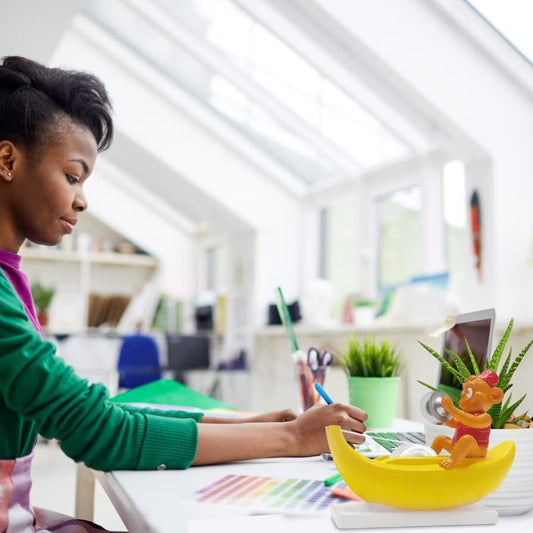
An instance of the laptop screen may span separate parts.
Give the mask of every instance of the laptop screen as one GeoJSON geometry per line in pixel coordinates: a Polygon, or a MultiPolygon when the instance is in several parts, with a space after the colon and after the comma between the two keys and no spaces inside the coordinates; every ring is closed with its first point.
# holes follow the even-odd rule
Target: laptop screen
{"type": "Polygon", "coordinates": [[[174,377],[179,381],[185,383],[185,377],[184,372],[188,370],[209,368],[210,364],[210,338],[206,335],[188,335],[168,333],[166,336],[167,348],[168,369],[174,373],[174,377]]]}
{"type": "MultiPolygon", "coordinates": [[[[467,340],[480,371],[485,369],[491,348],[495,316],[495,309],[487,309],[480,311],[458,315],[454,326],[445,333],[444,337],[442,353],[443,358],[454,366],[451,356],[445,350],[450,350],[458,354],[469,369],[474,373],[466,345],[467,340]]],[[[458,398],[462,388],[461,383],[441,364],[438,388],[454,398],[458,398]]]]}

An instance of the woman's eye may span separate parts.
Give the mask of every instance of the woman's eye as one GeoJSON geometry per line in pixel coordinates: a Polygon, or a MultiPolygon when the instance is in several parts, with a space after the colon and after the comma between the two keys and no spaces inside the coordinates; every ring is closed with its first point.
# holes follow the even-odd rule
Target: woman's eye
{"type": "Polygon", "coordinates": [[[71,185],[77,184],[79,182],[78,179],[72,176],[67,174],[67,176],[66,174],[67,179],[71,185]]]}

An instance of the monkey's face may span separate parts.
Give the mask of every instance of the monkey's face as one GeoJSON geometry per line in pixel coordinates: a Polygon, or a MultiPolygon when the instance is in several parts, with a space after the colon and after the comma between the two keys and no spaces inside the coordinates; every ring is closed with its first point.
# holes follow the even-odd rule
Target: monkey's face
{"type": "Polygon", "coordinates": [[[492,389],[484,380],[474,376],[470,378],[464,383],[459,403],[459,407],[465,411],[470,413],[479,412],[486,412],[491,406],[495,402],[491,393],[492,389]]]}

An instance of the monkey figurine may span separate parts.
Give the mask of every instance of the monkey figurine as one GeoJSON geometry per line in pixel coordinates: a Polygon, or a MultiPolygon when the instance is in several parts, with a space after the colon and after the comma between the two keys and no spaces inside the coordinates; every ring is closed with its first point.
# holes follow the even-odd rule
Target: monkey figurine
{"type": "Polygon", "coordinates": [[[462,390],[459,403],[459,408],[455,407],[450,397],[442,397],[442,406],[453,418],[449,421],[444,423],[448,426],[455,427],[455,432],[453,438],[445,435],[438,435],[433,441],[431,447],[438,454],[444,449],[451,454],[439,464],[446,469],[452,469],[458,462],[467,457],[486,457],[492,420],[487,412],[492,405],[500,403],[504,395],[503,391],[497,387],[499,380],[498,374],[490,370],[486,370],[478,375],[470,376],[464,384],[462,390]]]}

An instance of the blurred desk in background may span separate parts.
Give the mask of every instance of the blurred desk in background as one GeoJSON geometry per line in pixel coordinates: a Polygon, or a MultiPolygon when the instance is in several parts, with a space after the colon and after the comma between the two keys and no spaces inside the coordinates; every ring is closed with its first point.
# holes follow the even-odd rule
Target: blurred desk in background
{"type": "MultiPolygon", "coordinates": [[[[321,349],[328,348],[337,353],[347,351],[349,337],[355,336],[362,338],[373,336],[377,341],[386,340],[397,345],[404,358],[396,416],[422,422],[419,408],[420,400],[427,391],[417,380],[436,385],[440,364],[420,346],[419,341],[432,347],[440,353],[443,338],[430,336],[441,324],[418,326],[413,325],[395,326],[377,324],[371,327],[359,328],[352,326],[344,326],[325,328],[298,323],[294,327],[299,346],[303,351],[313,345],[321,349]]],[[[297,405],[297,387],[287,334],[283,326],[268,326],[257,331],[255,337],[255,352],[252,361],[252,380],[250,400],[250,410],[261,412],[266,410],[279,409],[297,405]]],[[[530,391],[533,372],[533,347],[522,362],[514,378],[513,397],[517,398],[530,391]]],[[[347,382],[341,368],[333,364],[325,381],[325,388],[335,401],[348,402],[347,382]]],[[[515,324],[506,349],[513,347],[513,353],[518,353],[533,337],[533,324],[515,324]]],[[[507,323],[497,322],[494,333],[493,350],[505,330],[507,323]]],[[[523,408],[533,410],[533,395],[528,395],[523,408]]]]}

